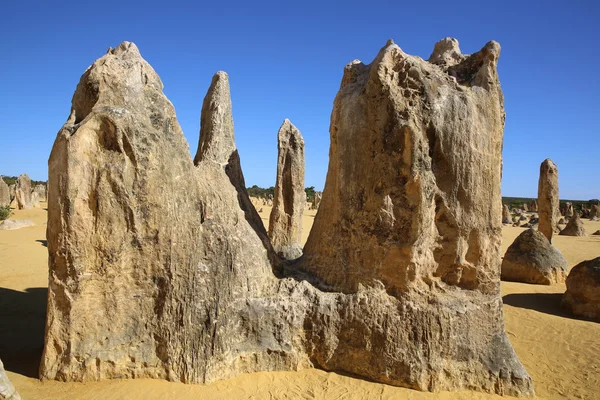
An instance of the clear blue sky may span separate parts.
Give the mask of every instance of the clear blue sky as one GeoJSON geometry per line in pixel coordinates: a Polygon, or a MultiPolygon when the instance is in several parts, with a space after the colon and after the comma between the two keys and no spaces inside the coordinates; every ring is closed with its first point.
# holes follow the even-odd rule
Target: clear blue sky
{"type": "Polygon", "coordinates": [[[4,1],[0,29],[0,136],[0,175],[17,175],[26,171],[33,179],[47,180],[47,160],[56,134],[69,115],[71,97],[82,73],[95,60],[124,40],[133,41],[161,77],[193,153],[197,148],[201,104],[213,74],[218,70],[229,72],[237,141],[247,185],[274,186],[277,131],[284,118],[289,118],[303,133],[306,144],[306,185],[323,189],[328,161],[330,112],[346,64],[356,58],[369,63],[390,37],[406,52],[428,58],[435,42],[447,36],[458,38],[463,54],[479,50],[489,39],[499,41],[502,47],[499,69],[507,114],[504,147],[503,195],[535,197],[540,163],[549,156],[559,167],[561,198],[580,199],[600,198],[600,123],[600,7],[595,1],[551,2],[546,1],[450,2],[419,1],[411,2],[348,1],[336,3],[325,1],[230,2],[122,1],[92,2],[4,1]]]}

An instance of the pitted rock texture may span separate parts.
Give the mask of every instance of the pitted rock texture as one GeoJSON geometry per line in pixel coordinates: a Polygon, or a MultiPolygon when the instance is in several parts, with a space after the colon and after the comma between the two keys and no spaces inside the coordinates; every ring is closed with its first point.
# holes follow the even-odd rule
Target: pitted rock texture
{"type": "Polygon", "coordinates": [[[0,207],[4,207],[9,205],[11,201],[10,191],[9,187],[6,183],[2,178],[2,176],[0,176],[0,207]]]}
{"type": "MultiPolygon", "coordinates": [[[[522,394],[532,394],[531,382],[511,349],[504,332],[499,289],[499,274],[502,210],[500,189],[502,144],[504,121],[503,99],[496,68],[501,46],[491,41],[478,53],[462,56],[455,39],[446,39],[436,45],[429,62],[405,53],[390,40],[370,65],[355,61],[346,66],[340,89],[335,99],[330,128],[331,140],[329,167],[323,197],[300,263],[302,268],[317,276],[328,290],[352,294],[364,287],[382,287],[401,309],[389,317],[402,322],[403,329],[416,332],[414,336],[391,332],[387,340],[401,342],[402,356],[394,356],[399,364],[384,356],[382,361],[401,367],[398,376],[417,387],[430,380],[429,387],[453,386],[455,382],[468,378],[477,388],[492,377],[522,394]],[[487,354],[486,359],[470,360],[467,374],[460,349],[470,348],[471,354],[487,354]],[[454,342],[442,333],[454,331],[460,342],[454,342]],[[455,378],[446,379],[440,376],[442,369],[455,378]],[[432,332],[431,317],[441,330],[432,332]],[[472,329],[457,321],[458,314],[472,329]],[[423,348],[429,355],[426,362],[422,355],[423,348]],[[430,333],[439,339],[428,340],[430,333]]],[[[345,363],[330,360],[328,369],[341,368],[345,363]]],[[[355,347],[351,354],[363,354],[355,347]]]]}
{"type": "Polygon", "coordinates": [[[306,194],[304,186],[305,166],[304,141],[300,131],[286,118],[278,131],[278,157],[276,183],[274,191],[273,207],[270,214],[269,225],[269,237],[276,252],[286,259],[296,259],[302,255],[302,218],[306,201],[306,194]]]}
{"type": "Polygon", "coordinates": [[[509,247],[504,256],[501,267],[501,276],[502,280],[513,281],[525,283],[548,285],[565,282],[568,270],[568,263],[559,250],[552,246],[545,236],[541,233],[533,229],[528,229],[520,234],[509,247]]]}
{"type": "Polygon", "coordinates": [[[539,230],[551,243],[553,234],[558,231],[558,221],[560,217],[559,202],[558,169],[551,159],[545,159],[540,166],[540,173],[538,187],[538,200],[539,230]]]}
{"type": "Polygon", "coordinates": [[[577,316],[600,321],[600,257],[594,259],[581,262],[571,269],[566,281],[567,290],[562,299],[562,304],[568,311],[577,316]]]}
{"type": "Polygon", "coordinates": [[[580,218],[578,213],[575,213],[569,220],[565,228],[560,231],[559,235],[568,236],[588,236],[584,228],[583,223],[580,218]]]}
{"type": "Polygon", "coordinates": [[[32,193],[31,180],[27,174],[21,174],[17,179],[15,183],[15,197],[18,209],[32,209],[34,206],[34,202],[32,198],[32,193]]]}
{"type": "MultiPolygon", "coordinates": [[[[227,74],[217,72],[203,104],[199,149],[193,162],[173,108],[163,93],[161,80],[132,43],[125,42],[95,62],[83,75],[73,98],[71,116],[58,134],[49,160],[48,207],[49,292],[45,346],[40,373],[41,378],[77,381],[132,377],[151,377],[191,383],[211,382],[251,371],[290,370],[314,366],[330,370],[340,370],[380,382],[423,390],[455,390],[466,388],[511,395],[534,395],[531,380],[517,359],[504,333],[498,278],[498,251],[501,219],[500,180],[503,111],[495,66],[500,46],[493,43],[451,68],[459,84],[441,67],[405,56],[436,76],[448,100],[439,99],[437,128],[446,133],[460,120],[462,136],[454,148],[455,137],[438,137],[437,152],[473,149],[479,175],[472,176],[472,192],[451,194],[438,190],[440,211],[435,211],[434,199],[415,216],[415,228],[423,225],[434,232],[434,213],[440,215],[443,237],[436,241],[465,252],[468,244],[452,237],[467,233],[469,249],[459,267],[466,271],[456,286],[449,274],[419,274],[402,289],[381,280],[354,277],[355,290],[340,290],[337,283],[321,280],[309,273],[305,263],[279,260],[265,229],[246,192],[234,137],[227,74]],[[452,225],[454,207],[464,201],[465,224],[452,225]],[[479,123],[466,130],[470,120],[479,123]]],[[[411,266],[399,252],[394,252],[399,270],[433,271],[450,269],[449,257],[437,257],[427,252],[411,266]]],[[[450,158],[439,168],[452,178],[464,177],[465,160],[450,158]]],[[[380,218],[390,225],[399,202],[388,195],[380,218]]],[[[416,255],[432,243],[428,237],[425,243],[406,244],[416,255]]],[[[421,156],[418,146],[403,150],[405,159],[421,156]]],[[[423,171],[425,188],[432,190],[434,176],[423,171]]],[[[373,251],[392,249],[394,242],[382,242],[373,251]]],[[[392,129],[390,139],[399,146],[401,133],[392,129]]],[[[391,164],[378,175],[400,173],[391,164]]],[[[332,201],[328,182],[322,206],[332,201]]],[[[355,222],[369,223],[371,215],[360,214],[355,222]]],[[[397,46],[390,44],[381,53],[398,52],[397,46]]],[[[389,108],[381,116],[397,116],[395,108],[389,108]]],[[[438,177],[444,187],[456,184],[438,177]]],[[[419,185],[410,186],[417,197],[419,185]]]]}
{"type": "Polygon", "coordinates": [[[0,359],[0,400],[21,400],[21,398],[12,384],[8,378],[4,369],[4,365],[0,359]]]}

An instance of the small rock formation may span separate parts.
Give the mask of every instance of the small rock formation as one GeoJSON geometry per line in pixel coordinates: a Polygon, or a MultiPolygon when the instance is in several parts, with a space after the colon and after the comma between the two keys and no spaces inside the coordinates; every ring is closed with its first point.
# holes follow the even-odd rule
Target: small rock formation
{"type": "Polygon", "coordinates": [[[17,202],[17,206],[19,210],[26,209],[32,209],[34,205],[32,201],[32,193],[31,180],[27,174],[21,174],[17,179],[15,185],[15,197],[17,202]]]}
{"type": "Polygon", "coordinates": [[[565,219],[570,219],[574,214],[573,206],[571,202],[566,202],[565,205],[565,209],[564,216],[567,218],[565,219]]]}
{"type": "Polygon", "coordinates": [[[600,321],[600,256],[594,259],[581,262],[571,269],[566,281],[567,290],[563,296],[562,303],[565,308],[574,315],[581,317],[600,321]]]}
{"type": "Polygon", "coordinates": [[[11,201],[10,192],[9,186],[6,183],[2,178],[2,176],[0,176],[0,207],[4,207],[9,205],[11,201]]]}
{"type": "Polygon", "coordinates": [[[0,359],[0,400],[21,400],[21,398],[7,376],[2,362],[0,359]]]}
{"type": "Polygon", "coordinates": [[[529,210],[533,212],[537,212],[538,210],[538,205],[536,200],[534,198],[529,204],[529,210]]]}
{"type": "Polygon", "coordinates": [[[9,185],[9,189],[11,201],[12,202],[16,195],[16,186],[13,182],[13,184],[9,185]]]}
{"type": "Polygon", "coordinates": [[[447,39],[451,54],[440,53],[443,43],[434,50],[439,66],[405,54],[390,41],[370,66],[354,63],[347,67],[335,105],[331,124],[332,156],[316,235],[312,235],[310,256],[294,262],[279,260],[247,192],[234,139],[226,74],[216,74],[204,104],[199,149],[194,160],[158,76],[131,42],[111,50],[84,72],[73,98],[71,116],[58,134],[49,160],[48,209],[49,292],[45,346],[40,372],[41,378],[78,381],[128,377],[162,378],[186,383],[206,383],[254,371],[293,370],[311,366],[341,371],[383,383],[433,391],[467,388],[508,395],[534,395],[531,380],[518,360],[504,332],[498,270],[502,210],[500,192],[501,158],[504,112],[496,68],[500,45],[491,41],[481,51],[469,56],[460,54],[456,40],[447,39]],[[369,146],[377,146],[382,152],[371,152],[369,146]]]}
{"type": "Polygon", "coordinates": [[[322,197],[322,192],[315,192],[314,200],[312,205],[312,209],[318,210],[322,197]]]}
{"type": "Polygon", "coordinates": [[[36,224],[30,220],[5,220],[1,222],[0,223],[0,230],[14,230],[26,227],[34,226],[36,224]]]}
{"type": "Polygon", "coordinates": [[[277,173],[273,204],[269,221],[269,237],[276,252],[286,259],[296,259],[302,255],[302,218],[305,206],[306,196],[304,185],[305,168],[304,141],[300,131],[286,118],[278,131],[278,156],[277,173]]]}
{"type": "Polygon", "coordinates": [[[600,230],[598,230],[596,231],[591,235],[597,236],[600,235],[600,230]]]}
{"type": "Polygon", "coordinates": [[[557,231],[558,219],[560,218],[559,203],[558,170],[557,166],[553,163],[551,159],[545,159],[540,166],[540,174],[538,188],[538,198],[539,230],[551,243],[553,233],[557,231]]]}
{"type": "Polygon", "coordinates": [[[591,206],[589,213],[589,217],[591,220],[595,220],[600,218],[600,204],[595,204],[591,206]]]}
{"type": "Polygon", "coordinates": [[[39,184],[34,187],[33,191],[38,194],[38,200],[44,202],[47,200],[46,195],[46,186],[43,184],[39,184]]]}
{"type": "Polygon", "coordinates": [[[525,283],[549,285],[564,282],[568,271],[568,266],[567,262],[560,252],[554,247],[549,242],[543,234],[533,229],[528,229],[521,233],[509,247],[503,259],[501,267],[501,276],[502,280],[513,281],[525,283]]]}
{"type": "Polygon", "coordinates": [[[568,222],[564,229],[560,231],[559,235],[568,236],[587,236],[587,234],[578,213],[575,213],[568,222]]]}
{"type": "Polygon", "coordinates": [[[512,215],[511,215],[509,207],[507,205],[503,205],[502,223],[505,224],[511,224],[512,222],[512,215]]]}
{"type": "Polygon", "coordinates": [[[527,203],[523,203],[522,205],[522,209],[524,212],[528,212],[529,211],[527,203]]]}

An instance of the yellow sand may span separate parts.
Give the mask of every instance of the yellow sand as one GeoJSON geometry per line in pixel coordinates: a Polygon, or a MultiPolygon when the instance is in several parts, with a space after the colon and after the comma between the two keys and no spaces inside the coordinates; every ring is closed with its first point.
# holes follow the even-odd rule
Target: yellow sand
{"type": "MultiPolygon", "coordinates": [[[[30,219],[41,225],[13,231],[0,231],[0,357],[5,363],[8,375],[24,399],[88,399],[92,400],[121,399],[498,399],[502,397],[465,391],[457,393],[426,393],[374,383],[313,369],[296,372],[267,372],[243,375],[236,378],[207,385],[188,385],[157,380],[119,380],[82,383],[40,382],[36,377],[42,350],[47,280],[47,253],[45,245],[45,209],[16,211],[11,219],[30,219]]],[[[563,314],[560,308],[560,298],[565,289],[565,285],[541,286],[502,282],[506,328],[509,338],[525,367],[533,378],[538,398],[547,399],[600,399],[600,323],[581,321],[563,314]]],[[[600,256],[600,236],[579,237],[557,237],[553,241],[569,262],[570,267],[583,260],[600,256]]],[[[503,232],[504,250],[523,229],[506,227],[503,232]]],[[[306,210],[303,237],[305,241],[314,218],[315,211],[306,210]]],[[[600,222],[583,221],[589,234],[600,228],[600,222]]],[[[258,205],[263,220],[267,226],[270,207],[258,205]]]]}

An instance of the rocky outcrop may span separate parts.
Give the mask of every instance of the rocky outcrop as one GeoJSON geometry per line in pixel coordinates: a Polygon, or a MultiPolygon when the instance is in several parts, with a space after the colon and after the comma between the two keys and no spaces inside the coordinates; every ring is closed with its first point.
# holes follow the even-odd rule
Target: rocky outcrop
{"type": "Polygon", "coordinates": [[[34,205],[32,201],[32,193],[31,180],[27,174],[21,174],[17,179],[15,185],[15,197],[17,204],[18,209],[32,209],[34,205]]]}
{"type": "Polygon", "coordinates": [[[587,236],[587,234],[578,213],[575,213],[570,219],[564,229],[560,231],[559,235],[568,236],[587,236]]]}
{"type": "Polygon", "coordinates": [[[600,321],[600,256],[594,259],[581,262],[571,269],[566,282],[567,290],[562,299],[562,304],[568,311],[577,316],[600,321]]]}
{"type": "Polygon", "coordinates": [[[513,281],[525,283],[548,285],[564,282],[568,271],[568,263],[559,251],[554,247],[550,243],[542,233],[533,229],[528,229],[520,234],[508,248],[501,264],[501,276],[502,280],[513,281]]]}
{"type": "Polygon", "coordinates": [[[21,400],[21,398],[7,376],[2,362],[0,359],[0,400],[21,400]]]}
{"type": "MultiPolygon", "coordinates": [[[[401,379],[418,388],[428,379],[435,386],[452,385],[456,378],[444,379],[431,372],[444,364],[444,370],[456,377],[465,372],[458,347],[468,348],[475,354],[488,354],[494,366],[500,360],[491,354],[503,353],[507,373],[518,377],[517,391],[530,394],[529,381],[509,346],[503,330],[501,305],[498,282],[502,216],[500,185],[504,109],[496,69],[500,48],[496,42],[489,42],[479,53],[462,55],[455,39],[445,39],[437,44],[428,62],[405,53],[391,41],[385,46],[369,66],[356,60],[347,66],[332,112],[330,159],[323,198],[301,260],[302,268],[316,275],[328,289],[350,294],[359,293],[365,287],[382,287],[396,309],[387,318],[406,332],[415,332],[414,336],[390,332],[386,336],[402,354],[397,360],[406,366],[401,379]],[[457,320],[458,305],[474,310],[457,320]],[[427,349],[429,367],[425,367],[420,349],[427,349]],[[456,332],[461,345],[443,333],[456,332]],[[487,326],[489,330],[470,329],[462,323],[472,326],[487,326]],[[432,318],[439,328],[430,327],[432,318]],[[427,339],[431,334],[438,338],[434,341],[427,339]],[[482,302],[489,305],[484,312],[482,302]],[[410,375],[423,377],[417,381],[410,375]],[[469,343],[461,341],[469,336],[469,343]]],[[[479,386],[489,379],[488,371],[498,370],[480,359],[469,361],[469,380],[479,386]]],[[[348,354],[343,358],[327,360],[328,369],[342,368],[360,350],[356,342],[347,348],[348,354]]],[[[377,353],[380,357],[365,359],[363,363],[394,364],[387,355],[377,353]]]]}
{"type": "Polygon", "coordinates": [[[503,205],[502,222],[504,224],[512,224],[512,216],[509,208],[507,205],[503,205]]]}
{"type": "Polygon", "coordinates": [[[573,206],[571,202],[566,202],[565,205],[565,209],[563,215],[567,218],[565,219],[570,219],[574,214],[573,206]]]}
{"type": "Polygon", "coordinates": [[[272,208],[269,221],[269,237],[276,252],[286,259],[296,259],[302,255],[302,219],[306,201],[306,195],[304,187],[305,166],[304,141],[300,131],[286,118],[278,131],[278,157],[276,183],[272,208]]]}
{"type": "MultiPolygon", "coordinates": [[[[130,377],[150,377],[190,383],[212,382],[250,371],[291,370],[312,366],[341,371],[380,382],[423,390],[455,390],[466,388],[511,395],[534,395],[531,380],[522,367],[504,333],[498,277],[501,216],[500,185],[503,108],[495,69],[500,47],[493,41],[472,57],[455,53],[459,63],[436,65],[407,55],[390,42],[370,67],[354,63],[346,71],[332,120],[332,167],[351,166],[377,176],[382,186],[367,186],[363,175],[343,175],[356,190],[377,189],[381,207],[352,215],[359,203],[346,210],[333,208],[340,185],[328,176],[320,217],[348,215],[334,233],[356,245],[351,235],[363,235],[375,218],[381,222],[370,241],[352,249],[346,244],[320,255],[313,237],[310,256],[297,262],[281,261],[274,251],[260,219],[247,194],[234,139],[226,74],[218,73],[203,104],[199,150],[193,162],[173,108],[163,93],[161,81],[133,44],[125,42],[94,63],[83,76],[74,95],[70,117],[57,136],[49,162],[48,242],[50,277],[45,347],[40,372],[41,378],[75,381],[130,377]],[[387,151],[378,155],[384,169],[377,171],[372,160],[363,165],[351,164],[353,154],[339,152],[340,141],[355,149],[371,144],[349,134],[347,122],[338,126],[341,106],[359,121],[369,122],[375,112],[390,123],[381,132],[387,151]],[[370,91],[388,93],[377,101],[390,101],[389,108],[370,107],[353,109],[344,97],[358,91],[369,82],[370,91]],[[432,126],[424,132],[414,119],[403,129],[400,118],[408,100],[427,103],[430,114],[421,117],[432,126]],[[324,271],[341,268],[351,285],[346,287],[324,271]],[[382,249],[388,263],[375,267],[382,249]],[[332,260],[328,267],[316,261],[332,260]]],[[[450,59],[441,53],[437,60],[450,59]]],[[[353,202],[361,199],[351,192],[353,202]]]]}
{"type": "Polygon", "coordinates": [[[2,178],[2,176],[0,176],[0,207],[4,207],[9,205],[11,201],[10,192],[9,186],[6,183],[2,178]]]}
{"type": "Polygon", "coordinates": [[[557,166],[553,163],[551,159],[545,159],[540,166],[540,174],[538,188],[538,203],[539,225],[539,230],[551,243],[553,233],[557,232],[558,219],[560,218],[559,203],[558,170],[557,166]]]}
{"type": "Polygon", "coordinates": [[[598,230],[596,231],[591,235],[597,236],[600,235],[600,230],[598,230]]]}

